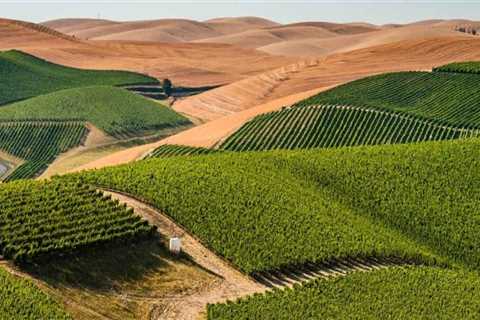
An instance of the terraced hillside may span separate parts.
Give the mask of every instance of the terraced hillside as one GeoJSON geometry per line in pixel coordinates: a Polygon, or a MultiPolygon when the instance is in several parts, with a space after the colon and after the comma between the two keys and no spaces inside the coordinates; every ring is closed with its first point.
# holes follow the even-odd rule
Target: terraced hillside
{"type": "Polygon", "coordinates": [[[2,74],[0,81],[0,105],[64,89],[87,86],[98,85],[107,85],[114,86],[118,85],[156,83],[158,82],[155,78],[131,72],[117,71],[102,71],[77,69],[58,65],[46,61],[20,51],[13,50],[0,53],[0,74],[2,74]]]}
{"type": "Polygon", "coordinates": [[[311,106],[290,108],[258,116],[247,123],[231,136],[219,148],[234,151],[243,151],[281,149],[316,148],[322,148],[364,145],[404,143],[434,140],[445,140],[470,137],[480,135],[480,130],[462,129],[439,124],[416,117],[395,112],[390,112],[364,108],[345,106],[322,105],[318,106],[311,106]]]}
{"type": "Polygon", "coordinates": [[[480,105],[478,101],[480,76],[468,74],[413,72],[401,72],[364,78],[332,89],[298,103],[294,106],[280,111],[258,116],[244,125],[221,144],[220,149],[239,151],[255,150],[340,147],[345,146],[403,143],[437,140],[445,140],[478,136],[480,132],[480,105]]]}
{"type": "Polygon", "coordinates": [[[67,315],[60,305],[51,298],[36,287],[32,282],[9,274],[1,268],[0,271],[0,319],[19,320],[56,319],[54,320],[68,320],[73,318],[67,315]]]}
{"type": "Polygon", "coordinates": [[[105,86],[94,86],[63,90],[29,99],[1,107],[0,120],[74,120],[88,121],[108,134],[117,137],[140,135],[147,131],[156,130],[190,124],[191,122],[186,118],[167,107],[123,89],[105,86]]]}
{"type": "Polygon", "coordinates": [[[228,303],[208,306],[208,320],[220,319],[225,320],[261,319],[290,320],[317,319],[385,319],[389,318],[402,319],[478,319],[478,307],[477,302],[480,297],[480,280],[477,274],[461,271],[455,271],[423,267],[410,267],[406,268],[392,268],[376,271],[355,273],[342,278],[315,280],[302,286],[297,286],[293,289],[279,290],[262,295],[257,295],[245,298],[233,303],[228,303]]]}
{"type": "Polygon", "coordinates": [[[444,72],[459,73],[480,74],[480,62],[476,61],[478,62],[460,62],[448,64],[443,66],[437,67],[432,70],[435,72],[444,72]]]}
{"type": "Polygon", "coordinates": [[[178,145],[163,145],[153,150],[150,154],[149,154],[144,158],[160,158],[177,156],[196,155],[209,154],[219,152],[218,150],[199,147],[194,147],[178,145]]]}
{"type": "Polygon", "coordinates": [[[0,150],[25,160],[23,164],[16,168],[5,180],[13,180],[34,177],[43,171],[59,154],[79,145],[86,135],[88,131],[83,122],[77,121],[64,121],[60,122],[50,121],[12,121],[10,122],[0,122],[0,150]]]}
{"type": "Polygon", "coordinates": [[[76,254],[87,248],[91,249],[103,245],[115,243],[128,243],[151,235],[154,230],[147,222],[142,220],[117,202],[111,201],[93,188],[84,185],[52,182],[22,181],[3,185],[0,191],[0,253],[4,258],[11,259],[18,263],[37,262],[61,255],[76,254]]]}

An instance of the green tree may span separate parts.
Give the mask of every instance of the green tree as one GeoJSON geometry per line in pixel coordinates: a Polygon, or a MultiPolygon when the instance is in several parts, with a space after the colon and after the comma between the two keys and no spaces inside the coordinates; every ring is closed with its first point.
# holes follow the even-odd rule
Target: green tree
{"type": "Polygon", "coordinates": [[[170,96],[172,92],[172,83],[170,79],[167,78],[163,80],[162,84],[163,90],[165,94],[165,95],[170,96]]]}

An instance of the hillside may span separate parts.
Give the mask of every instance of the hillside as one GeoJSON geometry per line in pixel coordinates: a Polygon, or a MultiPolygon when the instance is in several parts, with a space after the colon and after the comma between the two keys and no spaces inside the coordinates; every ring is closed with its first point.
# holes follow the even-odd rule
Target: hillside
{"type": "Polygon", "coordinates": [[[52,161],[60,154],[81,144],[88,132],[83,122],[79,121],[11,121],[7,122],[0,122],[0,150],[18,158],[24,161],[2,180],[11,180],[31,178],[35,177],[45,170],[52,161]]]}
{"type": "Polygon", "coordinates": [[[403,114],[416,116],[445,125],[472,128],[480,128],[480,105],[477,98],[480,93],[479,87],[480,79],[477,75],[467,74],[416,72],[385,74],[358,80],[327,91],[297,104],[299,106],[303,106],[319,104],[327,104],[360,106],[373,108],[379,110],[391,111],[403,114]]]}
{"type": "Polygon", "coordinates": [[[58,303],[38,288],[31,282],[12,275],[0,268],[0,313],[4,319],[21,320],[37,320],[39,317],[60,320],[68,320],[73,319],[63,309],[58,303]]]}
{"type": "Polygon", "coordinates": [[[272,269],[287,264],[291,265],[339,257],[376,254],[414,257],[427,249],[439,256],[473,269],[478,269],[477,249],[473,238],[476,229],[472,212],[478,205],[474,192],[476,183],[476,152],[479,140],[460,140],[455,142],[449,142],[373,147],[343,148],[334,150],[254,153],[222,153],[209,155],[146,160],[129,165],[88,172],[74,176],[81,181],[112,188],[136,195],[167,213],[215,250],[246,272],[272,269]],[[301,241],[310,245],[294,250],[285,250],[298,235],[302,235],[301,241]],[[444,234],[460,234],[464,237],[444,237],[444,234]],[[203,210],[210,212],[208,219],[204,219],[203,210]],[[317,221],[319,228],[312,227],[312,221],[317,221]],[[409,192],[414,185],[415,193],[409,192]],[[415,175],[407,174],[413,170],[415,175]]]}
{"type": "Polygon", "coordinates": [[[234,303],[228,303],[208,306],[208,319],[236,320],[251,319],[292,320],[315,319],[351,319],[354,314],[356,318],[367,319],[382,319],[391,317],[406,319],[426,319],[432,317],[436,319],[475,319],[477,315],[476,302],[479,298],[480,292],[478,288],[479,284],[478,274],[422,267],[415,268],[409,267],[405,268],[401,267],[369,272],[360,272],[336,279],[320,280],[315,280],[303,286],[298,286],[291,290],[280,290],[245,298],[234,303]]]}
{"type": "Polygon", "coordinates": [[[149,99],[120,88],[101,86],[86,86],[79,88],[62,90],[22,101],[2,107],[0,114],[0,120],[79,120],[89,122],[110,135],[118,137],[132,135],[140,135],[147,131],[156,130],[190,124],[189,120],[170,109],[149,99]]]}
{"type": "Polygon", "coordinates": [[[19,100],[63,89],[78,87],[96,85],[121,85],[130,84],[159,82],[155,79],[144,75],[129,72],[115,71],[103,71],[83,70],[61,66],[19,51],[13,50],[0,53],[0,71],[2,75],[0,82],[0,90],[2,94],[0,98],[0,105],[19,100]]]}
{"type": "Polygon", "coordinates": [[[220,148],[235,151],[308,148],[401,143],[462,138],[480,135],[480,106],[477,102],[479,93],[478,86],[480,79],[477,75],[432,72],[405,72],[378,75],[357,80],[326,91],[297,103],[291,108],[287,108],[280,111],[258,116],[244,125],[221,144],[220,148]]]}

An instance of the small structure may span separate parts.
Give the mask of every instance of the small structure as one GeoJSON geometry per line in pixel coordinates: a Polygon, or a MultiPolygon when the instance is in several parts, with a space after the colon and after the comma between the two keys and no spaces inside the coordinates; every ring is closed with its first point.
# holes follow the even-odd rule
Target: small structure
{"type": "Polygon", "coordinates": [[[179,254],[181,251],[181,239],[178,237],[172,237],[174,238],[170,238],[169,244],[169,248],[170,252],[174,253],[175,254],[179,254]]]}

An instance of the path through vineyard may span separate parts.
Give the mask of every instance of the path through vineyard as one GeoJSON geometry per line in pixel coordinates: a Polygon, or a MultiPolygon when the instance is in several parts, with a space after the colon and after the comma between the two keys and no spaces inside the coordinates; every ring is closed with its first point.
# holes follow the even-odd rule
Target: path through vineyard
{"type": "Polygon", "coordinates": [[[378,259],[374,258],[366,259],[350,259],[328,263],[306,265],[299,270],[291,270],[287,273],[258,274],[254,277],[257,281],[243,274],[226,261],[218,256],[203,245],[195,237],[191,235],[167,216],[154,208],[124,193],[103,190],[104,193],[134,209],[135,212],[157,227],[160,234],[167,239],[173,237],[180,237],[182,241],[182,251],[192,258],[191,259],[202,267],[218,275],[220,279],[217,284],[204,291],[178,298],[165,299],[165,306],[160,310],[154,310],[150,315],[150,319],[169,319],[198,320],[206,310],[207,304],[224,302],[257,293],[262,293],[274,287],[280,288],[290,286],[296,283],[318,278],[326,278],[346,275],[352,272],[371,271],[389,267],[396,267],[407,264],[403,261],[395,258],[378,259]]]}

